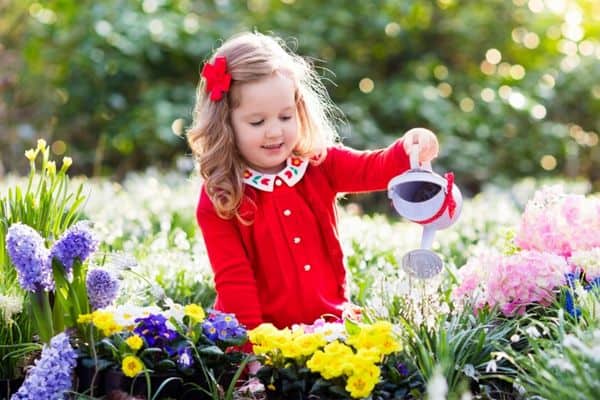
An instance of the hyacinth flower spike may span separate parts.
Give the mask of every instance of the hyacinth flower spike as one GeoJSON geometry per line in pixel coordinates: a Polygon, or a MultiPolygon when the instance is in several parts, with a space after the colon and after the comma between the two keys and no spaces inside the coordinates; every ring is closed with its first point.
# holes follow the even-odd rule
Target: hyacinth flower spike
{"type": "Polygon", "coordinates": [[[34,320],[41,343],[49,343],[54,331],[54,322],[52,316],[52,309],[50,305],[49,292],[54,290],[54,282],[52,278],[52,273],[49,261],[49,253],[40,234],[28,225],[17,223],[10,226],[6,238],[6,248],[11,261],[16,269],[20,286],[26,291],[31,292],[31,304],[34,320]]]}
{"type": "Polygon", "coordinates": [[[90,313],[86,281],[87,268],[84,267],[84,261],[96,250],[98,243],[87,221],[80,221],[68,229],[53,245],[50,251],[50,256],[57,288],[56,298],[59,304],[55,305],[55,315],[62,311],[66,318],[66,326],[75,326],[78,315],[90,313]]]}
{"type": "Polygon", "coordinates": [[[60,333],[54,337],[49,342],[49,346],[44,346],[42,350],[41,358],[35,361],[35,365],[29,372],[24,382],[17,392],[11,398],[11,400],[42,399],[64,399],[72,387],[72,374],[76,364],[77,354],[71,346],[69,341],[69,337],[64,333],[60,333]]]}

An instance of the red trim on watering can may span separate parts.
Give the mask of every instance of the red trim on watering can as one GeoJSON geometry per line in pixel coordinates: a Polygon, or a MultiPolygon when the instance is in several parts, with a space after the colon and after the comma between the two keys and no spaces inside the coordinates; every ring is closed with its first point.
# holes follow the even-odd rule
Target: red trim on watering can
{"type": "Polygon", "coordinates": [[[447,208],[450,218],[454,216],[456,209],[456,202],[453,196],[452,191],[454,183],[454,175],[451,171],[443,175],[447,182],[446,187],[446,195],[443,204],[435,215],[427,219],[420,221],[413,221],[415,222],[424,225],[431,223],[443,215],[447,208]]]}

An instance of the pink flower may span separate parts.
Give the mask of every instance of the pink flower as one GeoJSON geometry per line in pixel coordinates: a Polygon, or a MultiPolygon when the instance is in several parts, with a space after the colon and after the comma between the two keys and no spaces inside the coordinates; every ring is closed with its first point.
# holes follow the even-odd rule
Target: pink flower
{"type": "Polygon", "coordinates": [[[564,274],[571,270],[564,257],[553,254],[534,251],[524,251],[510,256],[503,256],[491,253],[470,260],[464,267],[460,269],[458,275],[462,280],[459,286],[453,291],[453,298],[459,301],[471,300],[476,310],[487,305],[491,308],[498,306],[503,313],[508,316],[523,313],[527,305],[535,304],[548,305],[554,300],[555,296],[554,290],[565,283],[564,274]],[[474,299],[470,297],[478,291],[474,288],[479,288],[479,294],[474,299]],[[485,268],[486,273],[482,274],[476,268],[485,268]]]}
{"type": "Polygon", "coordinates": [[[559,186],[542,188],[536,192],[532,200],[528,202],[515,238],[516,244],[523,249],[552,253],[568,257],[575,251],[586,250],[600,246],[600,199],[591,197],[587,198],[581,195],[565,194],[559,186]]]}

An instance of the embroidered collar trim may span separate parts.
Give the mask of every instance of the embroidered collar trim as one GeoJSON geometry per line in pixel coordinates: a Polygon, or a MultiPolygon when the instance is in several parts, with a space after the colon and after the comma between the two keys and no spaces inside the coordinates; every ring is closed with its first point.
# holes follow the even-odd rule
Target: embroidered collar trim
{"type": "Polygon", "coordinates": [[[244,183],[263,191],[272,192],[277,178],[281,179],[284,182],[291,187],[301,180],[305,173],[309,163],[308,160],[297,157],[289,157],[286,163],[286,167],[278,173],[274,174],[263,173],[248,167],[244,170],[243,177],[244,183]]]}

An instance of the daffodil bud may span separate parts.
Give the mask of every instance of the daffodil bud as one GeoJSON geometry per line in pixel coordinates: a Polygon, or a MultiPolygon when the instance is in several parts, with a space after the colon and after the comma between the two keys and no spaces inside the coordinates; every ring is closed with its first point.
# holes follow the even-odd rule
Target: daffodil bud
{"type": "Polygon", "coordinates": [[[53,161],[48,161],[46,165],[46,169],[48,173],[49,176],[53,176],[56,175],[56,165],[55,161],[51,160],[53,161]]]}
{"type": "Polygon", "coordinates": [[[37,144],[37,150],[40,151],[45,151],[47,143],[46,142],[44,139],[38,139],[37,144]]]}
{"type": "Polygon", "coordinates": [[[73,162],[71,157],[64,157],[63,160],[63,168],[68,168],[72,165],[72,161],[73,162]]]}
{"type": "Polygon", "coordinates": [[[37,156],[38,152],[37,148],[36,150],[32,149],[28,149],[30,150],[25,151],[25,156],[30,162],[34,162],[34,161],[37,156]]]}

